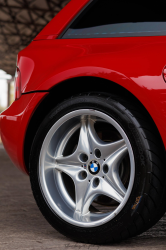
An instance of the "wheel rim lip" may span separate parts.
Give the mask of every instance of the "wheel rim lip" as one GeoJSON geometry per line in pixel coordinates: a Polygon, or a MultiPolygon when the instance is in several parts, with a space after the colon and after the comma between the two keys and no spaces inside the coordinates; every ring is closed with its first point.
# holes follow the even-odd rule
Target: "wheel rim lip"
{"type": "Polygon", "coordinates": [[[131,193],[134,181],[135,175],[135,164],[133,151],[129,140],[126,134],[122,128],[113,118],[102,112],[97,110],[85,109],[79,109],[81,110],[76,110],[69,113],[62,117],[51,127],[46,136],[43,142],[39,158],[39,167],[38,171],[40,187],[43,194],[46,202],[54,213],[70,224],[81,227],[94,227],[99,226],[106,223],[116,217],[121,211],[127,202],[131,193]],[[130,179],[126,194],[123,200],[119,206],[111,213],[107,213],[105,217],[96,221],[86,222],[78,221],[70,217],[62,211],[60,209],[56,204],[52,198],[47,187],[47,183],[45,177],[45,154],[47,151],[50,142],[52,138],[55,133],[59,128],[61,126],[70,119],[81,116],[82,115],[90,115],[102,118],[115,127],[121,135],[123,139],[124,139],[127,146],[130,160],[130,179]]]}

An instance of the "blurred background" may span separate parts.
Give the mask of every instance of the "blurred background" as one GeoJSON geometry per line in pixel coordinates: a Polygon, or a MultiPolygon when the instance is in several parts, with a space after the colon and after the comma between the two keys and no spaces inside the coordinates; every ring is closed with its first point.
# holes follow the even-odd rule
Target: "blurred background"
{"type": "Polygon", "coordinates": [[[14,100],[14,78],[16,66],[16,60],[18,52],[26,47],[33,39],[45,26],[70,0],[0,0],[0,113],[8,107],[14,100]]]}

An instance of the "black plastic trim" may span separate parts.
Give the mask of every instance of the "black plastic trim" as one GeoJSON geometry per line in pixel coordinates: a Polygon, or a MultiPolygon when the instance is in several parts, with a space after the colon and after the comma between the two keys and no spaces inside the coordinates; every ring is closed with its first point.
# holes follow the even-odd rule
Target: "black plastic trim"
{"type": "Polygon", "coordinates": [[[51,91],[45,90],[40,90],[38,91],[31,91],[23,93],[21,94],[24,95],[33,93],[37,93],[44,92],[49,93],[51,91]]]}

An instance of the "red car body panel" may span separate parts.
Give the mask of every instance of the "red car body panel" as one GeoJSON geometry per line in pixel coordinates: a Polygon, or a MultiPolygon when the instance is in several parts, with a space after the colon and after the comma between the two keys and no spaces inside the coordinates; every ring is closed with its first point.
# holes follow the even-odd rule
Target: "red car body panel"
{"type": "Polygon", "coordinates": [[[16,166],[22,170],[22,171],[27,172],[25,165],[24,158],[24,141],[28,124],[36,108],[42,100],[48,93],[30,93],[32,94],[22,95],[20,99],[12,103],[12,105],[5,111],[1,114],[0,119],[1,136],[4,146],[12,161],[15,165],[16,166]]]}
{"type": "Polygon", "coordinates": [[[47,37],[51,35],[59,35],[73,19],[82,9],[89,1],[90,0],[72,0],[53,18],[39,34],[34,40],[43,39],[43,38],[48,39],[47,37]],[[46,37],[41,37],[44,36],[46,37]]]}
{"type": "MultiPolygon", "coordinates": [[[[1,130],[2,140],[7,151],[14,163],[23,170],[26,171],[23,154],[24,140],[27,128],[33,113],[37,106],[45,96],[46,93],[31,94],[28,92],[49,91],[57,84],[59,84],[65,80],[77,77],[85,76],[92,76],[110,80],[110,86],[112,81],[124,87],[130,92],[142,103],[153,119],[159,131],[166,148],[166,84],[163,78],[162,72],[166,64],[166,36],[146,37],[94,38],[84,39],[58,39],[58,37],[65,28],[89,0],[72,0],[43,30],[34,40],[30,45],[19,53],[17,64],[21,71],[22,93],[27,95],[22,95],[21,99],[13,103],[1,116],[1,130]],[[17,131],[13,130],[13,125],[17,131]],[[13,121],[11,117],[15,117],[13,121]]],[[[78,81],[78,93],[80,87],[78,81]]]]}
{"type": "MultiPolygon", "coordinates": [[[[166,46],[166,37],[135,37],[131,38],[117,38],[83,39],[66,39],[48,40],[34,41],[24,50],[19,54],[18,65],[21,70],[22,76],[22,92],[24,93],[34,91],[47,91],[57,84],[58,84],[67,79],[83,76],[92,76],[107,79],[116,83],[122,86],[128,90],[136,97],[137,97],[148,111],[155,122],[166,146],[166,112],[165,100],[166,94],[166,84],[163,78],[162,72],[166,62],[166,54],[165,50],[166,46]]],[[[78,89],[81,87],[78,82],[78,89]]]]}

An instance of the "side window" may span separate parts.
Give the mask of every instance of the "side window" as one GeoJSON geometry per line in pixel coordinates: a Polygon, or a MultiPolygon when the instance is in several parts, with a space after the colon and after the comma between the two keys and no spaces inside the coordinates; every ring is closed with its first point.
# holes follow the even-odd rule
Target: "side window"
{"type": "Polygon", "coordinates": [[[90,38],[117,37],[149,36],[159,36],[166,35],[166,15],[165,13],[166,1],[160,0],[156,1],[144,0],[134,1],[114,0],[93,0],[87,7],[77,18],[71,25],[67,32],[63,35],[63,39],[90,38]]]}

